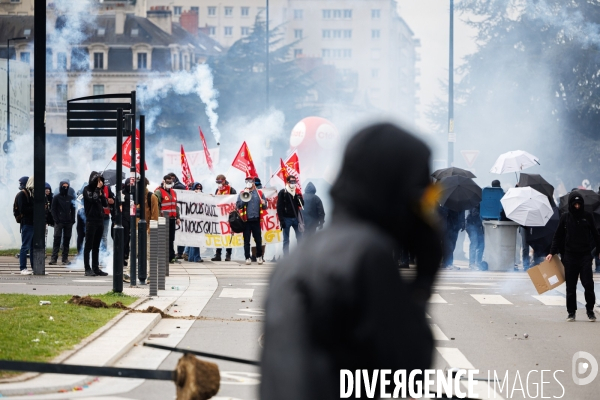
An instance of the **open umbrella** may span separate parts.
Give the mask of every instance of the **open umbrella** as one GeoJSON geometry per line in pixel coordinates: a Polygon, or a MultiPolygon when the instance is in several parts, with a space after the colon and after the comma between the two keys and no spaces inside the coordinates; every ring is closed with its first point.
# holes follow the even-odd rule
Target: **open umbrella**
{"type": "MultiPolygon", "coordinates": [[[[591,190],[585,190],[577,190],[577,192],[581,194],[584,202],[584,210],[593,214],[597,228],[600,229],[600,195],[595,192],[591,190]]],[[[568,200],[569,194],[566,195],[559,198],[559,208],[561,213],[568,212],[568,200]]]]}
{"type": "MultiPolygon", "coordinates": [[[[117,174],[116,170],[112,169],[108,170],[104,170],[101,174],[104,178],[105,182],[104,181],[105,185],[110,186],[115,185],[117,180],[117,174]]],[[[122,172],[121,180],[125,178],[126,174],[122,172]]]]}
{"type": "Polygon", "coordinates": [[[527,227],[528,231],[527,238],[527,244],[533,248],[535,252],[541,253],[545,253],[549,252],[555,232],[557,230],[560,218],[558,207],[553,207],[553,214],[544,227],[527,227]]]}
{"type": "Polygon", "coordinates": [[[491,173],[500,174],[515,172],[519,172],[525,169],[539,164],[539,159],[531,154],[521,150],[517,150],[502,154],[499,157],[490,171],[491,173]]]}
{"type": "Polygon", "coordinates": [[[454,176],[462,176],[468,178],[476,178],[476,176],[470,171],[455,167],[451,167],[449,168],[445,168],[437,170],[431,175],[434,179],[440,180],[447,177],[454,176]]]}
{"type": "Polygon", "coordinates": [[[548,200],[547,196],[529,187],[510,188],[501,200],[502,205],[506,215],[506,217],[519,224],[528,227],[545,226],[552,216],[553,212],[552,208],[548,200]]]}
{"type": "Polygon", "coordinates": [[[541,175],[537,174],[533,174],[521,173],[518,184],[519,187],[530,187],[547,196],[552,206],[555,207],[556,205],[553,197],[554,193],[554,187],[544,179],[541,175]]]}
{"type": "Polygon", "coordinates": [[[442,186],[440,193],[440,205],[454,211],[461,211],[469,209],[479,204],[482,198],[482,189],[470,178],[455,175],[441,179],[437,184],[442,186]]]}

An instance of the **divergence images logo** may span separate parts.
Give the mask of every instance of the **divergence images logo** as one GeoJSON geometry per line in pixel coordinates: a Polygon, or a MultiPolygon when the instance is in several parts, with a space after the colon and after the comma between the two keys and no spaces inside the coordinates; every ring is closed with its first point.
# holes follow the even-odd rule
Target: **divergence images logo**
{"type": "Polygon", "coordinates": [[[582,351],[578,351],[580,352],[575,353],[572,359],[572,377],[575,384],[580,385],[586,385],[594,381],[598,374],[598,362],[594,356],[589,353],[582,351]],[[578,377],[584,375],[590,371],[588,376],[583,378],[578,377]]]}

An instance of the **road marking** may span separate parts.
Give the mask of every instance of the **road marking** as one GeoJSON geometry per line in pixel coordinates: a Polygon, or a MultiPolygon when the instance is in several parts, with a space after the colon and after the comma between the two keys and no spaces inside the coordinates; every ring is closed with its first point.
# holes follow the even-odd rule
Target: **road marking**
{"type": "Polygon", "coordinates": [[[453,286],[433,286],[433,289],[436,290],[466,290],[466,288],[464,288],[453,286]]]}
{"type": "Polygon", "coordinates": [[[442,298],[439,294],[432,294],[429,300],[429,303],[447,303],[447,301],[442,298]]]}
{"type": "Polygon", "coordinates": [[[77,280],[72,280],[72,282],[77,282],[94,283],[103,283],[112,282],[112,280],[105,280],[87,279],[75,279],[77,280]]]}
{"type": "Polygon", "coordinates": [[[259,282],[255,283],[246,283],[246,285],[255,286],[267,286],[270,284],[266,283],[262,283],[259,282]]]}
{"type": "Polygon", "coordinates": [[[224,288],[219,296],[219,297],[226,298],[252,298],[254,291],[254,289],[231,288],[224,288]]]}
{"type": "Polygon", "coordinates": [[[566,302],[566,301],[565,297],[561,296],[551,295],[544,295],[540,296],[536,295],[531,296],[544,304],[548,306],[565,306],[566,302]]]}
{"type": "Polygon", "coordinates": [[[221,380],[220,384],[245,385],[256,385],[260,383],[260,379],[261,375],[258,373],[248,372],[220,371],[221,380]]]}
{"type": "Polygon", "coordinates": [[[441,330],[437,325],[438,324],[430,324],[431,330],[433,337],[434,340],[442,341],[446,341],[450,340],[448,338],[441,330]]]}
{"type": "Polygon", "coordinates": [[[238,311],[248,312],[255,313],[264,314],[265,311],[260,309],[239,309],[238,311]]]}
{"type": "Polygon", "coordinates": [[[502,296],[500,295],[495,295],[475,294],[471,294],[471,296],[481,304],[492,305],[512,305],[512,303],[502,296]]]}
{"type": "Polygon", "coordinates": [[[0,285],[25,285],[28,283],[14,283],[4,282],[0,282],[0,285]]]}

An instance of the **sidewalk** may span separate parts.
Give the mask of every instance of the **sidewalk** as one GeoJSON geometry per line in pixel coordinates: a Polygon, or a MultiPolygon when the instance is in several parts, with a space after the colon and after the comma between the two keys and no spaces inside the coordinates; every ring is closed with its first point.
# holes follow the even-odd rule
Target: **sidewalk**
{"type": "MultiPolygon", "coordinates": [[[[144,313],[134,313],[125,310],[83,342],[80,348],[57,357],[53,362],[94,366],[113,366],[126,354],[145,339],[148,334],[162,319],[160,314],[144,313]]],[[[208,268],[197,264],[193,265],[187,264],[170,264],[170,276],[166,278],[166,290],[160,291],[157,297],[148,297],[149,287],[124,288],[124,293],[141,298],[132,305],[137,310],[145,310],[151,305],[168,314],[177,317],[197,317],[218,287],[217,279],[208,268]]],[[[38,394],[79,391],[92,384],[96,379],[88,376],[52,374],[39,374],[32,378],[21,382],[0,383],[0,397],[27,396],[38,394]]],[[[148,368],[147,364],[141,360],[137,367],[148,368]]]]}

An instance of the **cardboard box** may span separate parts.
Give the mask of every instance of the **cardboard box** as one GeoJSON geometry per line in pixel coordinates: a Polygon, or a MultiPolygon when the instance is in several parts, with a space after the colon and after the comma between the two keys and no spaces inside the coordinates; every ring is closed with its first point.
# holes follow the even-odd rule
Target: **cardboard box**
{"type": "Polygon", "coordinates": [[[539,295],[542,294],[559,286],[565,282],[565,278],[564,267],[559,257],[555,255],[550,262],[545,261],[538,265],[529,269],[527,272],[539,295]]]}

